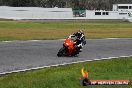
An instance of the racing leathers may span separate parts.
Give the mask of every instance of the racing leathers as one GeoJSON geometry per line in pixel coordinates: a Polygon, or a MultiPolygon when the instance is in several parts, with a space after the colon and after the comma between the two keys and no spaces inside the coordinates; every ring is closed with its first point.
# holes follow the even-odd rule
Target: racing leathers
{"type": "Polygon", "coordinates": [[[69,36],[69,38],[73,38],[72,39],[74,38],[74,41],[77,52],[77,54],[82,51],[83,46],[86,44],[85,36],[84,33],[77,32],[75,33],[74,34],[69,36]]]}
{"type": "Polygon", "coordinates": [[[72,34],[75,35],[77,37],[76,42],[75,44],[78,51],[81,52],[83,47],[86,43],[85,37],[84,33],[77,33],[79,32],[72,34]]]}

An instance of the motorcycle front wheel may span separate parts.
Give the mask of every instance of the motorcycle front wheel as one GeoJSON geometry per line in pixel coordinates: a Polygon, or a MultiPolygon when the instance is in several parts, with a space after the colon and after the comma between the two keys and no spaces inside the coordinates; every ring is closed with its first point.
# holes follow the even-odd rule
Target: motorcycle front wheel
{"type": "Polygon", "coordinates": [[[65,56],[66,52],[66,48],[64,47],[62,47],[59,51],[57,55],[59,57],[65,56]]]}

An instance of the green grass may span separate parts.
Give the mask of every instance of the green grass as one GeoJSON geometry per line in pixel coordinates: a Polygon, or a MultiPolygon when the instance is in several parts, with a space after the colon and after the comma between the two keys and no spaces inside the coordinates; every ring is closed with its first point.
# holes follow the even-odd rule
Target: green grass
{"type": "Polygon", "coordinates": [[[0,77],[0,88],[131,88],[132,86],[132,85],[122,86],[94,86],[82,87],[80,84],[81,72],[80,72],[82,67],[85,67],[85,71],[86,69],[89,73],[89,78],[93,80],[94,79],[127,79],[132,80],[132,57],[128,58],[121,58],[108,60],[98,61],[87,62],[83,63],[75,64],[64,66],[54,67],[31,71],[25,72],[15,73],[3,76],[0,77]]]}
{"type": "Polygon", "coordinates": [[[132,38],[132,23],[124,22],[110,22],[106,21],[96,22],[29,22],[11,21],[0,21],[0,41],[7,40],[31,40],[38,39],[36,40],[54,39],[63,39],[67,37],[69,35],[77,31],[78,30],[83,28],[86,36],[86,38],[92,39],[103,38],[132,38]]]}

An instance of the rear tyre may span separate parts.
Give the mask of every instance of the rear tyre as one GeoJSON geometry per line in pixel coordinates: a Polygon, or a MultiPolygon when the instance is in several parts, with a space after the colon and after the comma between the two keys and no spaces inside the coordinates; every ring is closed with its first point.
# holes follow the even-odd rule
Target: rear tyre
{"type": "Polygon", "coordinates": [[[78,57],[79,53],[79,49],[77,47],[76,49],[72,55],[72,56],[77,57],[78,57]]]}

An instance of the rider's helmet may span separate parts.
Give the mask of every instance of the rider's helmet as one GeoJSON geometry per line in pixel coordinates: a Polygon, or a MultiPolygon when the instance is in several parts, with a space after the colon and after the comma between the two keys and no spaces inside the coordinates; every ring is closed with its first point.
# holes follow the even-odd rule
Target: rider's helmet
{"type": "Polygon", "coordinates": [[[83,34],[84,34],[84,32],[82,28],[81,30],[78,31],[83,34]]]}
{"type": "Polygon", "coordinates": [[[76,34],[77,37],[80,38],[82,38],[80,37],[84,34],[83,30],[78,30],[78,32],[76,34]]]}

